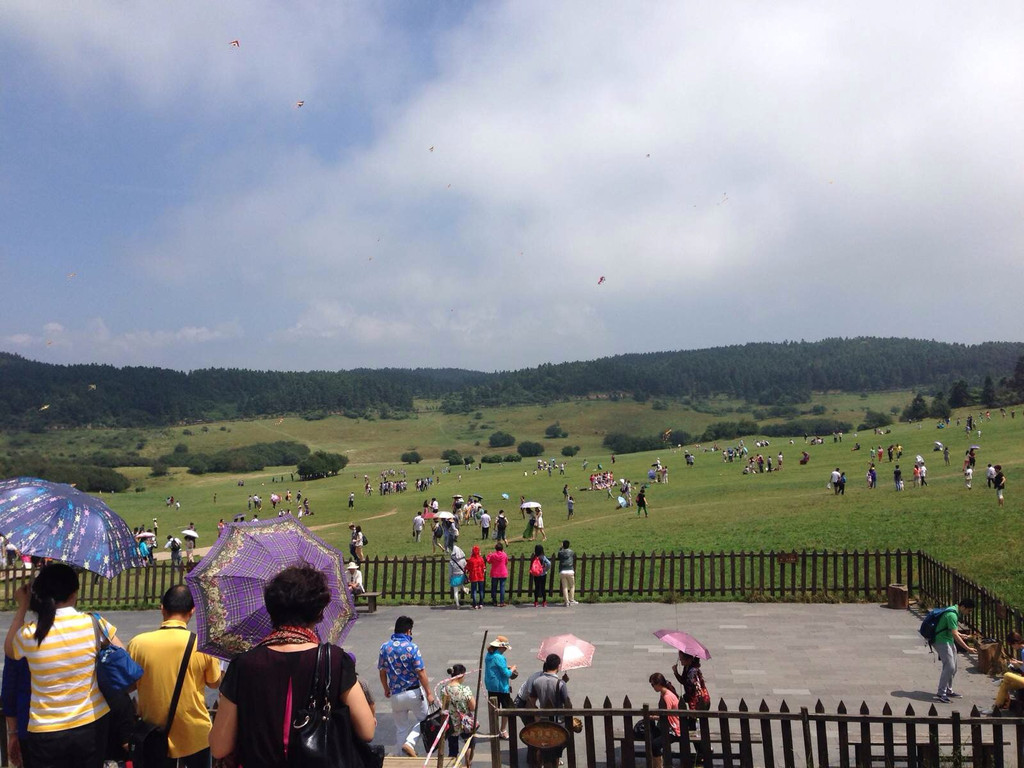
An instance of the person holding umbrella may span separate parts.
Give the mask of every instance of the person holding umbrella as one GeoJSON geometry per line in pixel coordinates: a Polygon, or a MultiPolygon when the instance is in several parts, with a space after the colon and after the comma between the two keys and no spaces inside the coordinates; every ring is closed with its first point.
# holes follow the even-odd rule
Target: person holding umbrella
{"type": "MultiPolygon", "coordinates": [[[[255,646],[234,658],[227,669],[221,689],[217,713],[210,736],[211,754],[216,759],[236,755],[239,763],[247,768],[269,768],[287,764],[285,735],[281,725],[292,702],[299,708],[309,700],[315,670],[320,660],[320,639],[315,629],[332,598],[324,573],[308,565],[287,567],[266,584],[263,599],[274,629],[255,646]]],[[[325,655],[330,672],[330,701],[348,708],[352,731],[348,736],[357,753],[364,753],[375,732],[375,719],[361,687],[356,684],[355,664],[347,653],[333,644],[325,644],[325,655]]]]}

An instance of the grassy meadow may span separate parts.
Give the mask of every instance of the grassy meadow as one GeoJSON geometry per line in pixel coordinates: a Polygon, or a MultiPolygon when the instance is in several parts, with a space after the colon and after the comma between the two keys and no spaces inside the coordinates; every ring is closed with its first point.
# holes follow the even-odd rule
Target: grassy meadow
{"type": "MultiPolygon", "coordinates": [[[[765,455],[785,454],[784,471],[758,475],[742,475],[743,462],[723,463],[720,453],[696,449],[696,466],[688,468],[679,449],[617,456],[614,466],[600,442],[609,431],[651,435],[671,426],[698,433],[710,422],[751,418],[732,401],[714,400],[699,411],[667,401],[664,411],[632,401],[580,400],[543,406],[483,410],[476,414],[444,415],[431,403],[420,403],[415,416],[400,420],[354,420],[338,416],[316,421],[286,418],[146,430],[67,430],[38,435],[0,435],[0,447],[68,455],[101,450],[132,450],[142,442],[144,455],[162,455],[180,443],[202,453],[257,442],[297,440],[317,450],[346,453],[352,462],[338,477],[302,483],[291,479],[292,466],[241,475],[189,475],[182,467],[161,478],[150,477],[148,468],[122,468],[140,490],[104,497],[132,526],[159,520],[161,538],[193,521],[201,533],[200,546],[214,542],[217,521],[245,511],[250,492],[264,497],[264,517],[271,515],[269,493],[289,489],[309,497],[315,515],[309,522],[327,540],[347,551],[348,522],[360,522],[369,539],[368,555],[429,554],[430,543],[413,544],[410,521],[426,496],[437,496],[444,507],[454,494],[481,494],[493,516],[502,508],[510,518],[510,538],[519,536],[524,525],[517,506],[521,494],[544,505],[549,550],[568,537],[577,551],[923,548],[1018,605],[1024,605],[1024,579],[1016,544],[1024,532],[1024,460],[1024,410],[1004,419],[997,413],[968,439],[955,422],[940,431],[933,422],[893,425],[891,435],[847,434],[842,442],[805,447],[802,437],[773,439],[765,455]],[[534,459],[441,473],[440,451],[453,447],[472,457],[515,450],[487,448],[487,437],[498,429],[545,444],[545,455],[566,463],[566,475],[535,473],[534,459]],[[637,519],[633,509],[621,510],[604,491],[582,491],[598,463],[640,485],[656,457],[669,467],[669,483],[648,488],[649,519],[637,519]],[[879,488],[867,489],[868,447],[901,443],[907,491],[894,492],[891,466],[885,458],[878,466],[879,488]],[[405,468],[411,491],[381,498],[375,492],[380,471],[405,468]],[[994,492],[986,488],[984,469],[988,462],[1002,464],[1007,477],[1006,506],[998,509],[994,492]],[[980,444],[973,491],[965,490],[961,470],[965,449],[980,444]],[[830,471],[838,466],[848,474],[847,494],[839,498],[826,488],[830,471]],[[913,488],[911,467],[918,452],[925,458],[929,470],[927,488],[913,488]],[[576,500],[576,517],[568,522],[561,489],[567,483],[576,500]],[[417,494],[412,482],[433,472],[437,482],[428,494],[417,494]],[[570,435],[562,440],[544,439],[545,428],[557,420],[570,435]],[[424,457],[420,465],[401,465],[398,455],[414,449],[424,457]],[[935,439],[950,445],[950,467],[932,447],[935,439]],[[579,455],[568,459],[559,454],[564,445],[580,445],[579,455]],[[166,506],[164,499],[172,495],[182,503],[180,512],[166,506]],[[369,475],[375,493],[364,497],[363,475],[369,475]],[[797,463],[804,448],[812,455],[807,467],[797,463]],[[348,493],[356,492],[355,512],[347,510],[348,493]]],[[[829,415],[858,424],[867,408],[883,411],[909,403],[912,392],[817,395],[829,415]]],[[[462,544],[468,549],[478,536],[473,526],[463,531],[462,544]]],[[[513,540],[512,551],[525,551],[533,545],[513,540]]],[[[756,435],[744,439],[754,455],[756,435]]]]}

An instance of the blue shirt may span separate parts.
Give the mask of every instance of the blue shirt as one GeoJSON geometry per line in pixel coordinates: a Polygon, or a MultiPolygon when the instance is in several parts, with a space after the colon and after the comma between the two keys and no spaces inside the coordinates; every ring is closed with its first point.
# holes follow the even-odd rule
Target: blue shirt
{"type": "Polygon", "coordinates": [[[484,680],[486,691],[493,693],[510,693],[510,671],[504,654],[498,651],[488,651],[485,656],[484,667],[484,680]]]}
{"type": "Polygon", "coordinates": [[[31,680],[27,658],[16,660],[8,656],[5,660],[2,678],[2,691],[0,691],[0,698],[5,716],[16,716],[18,735],[19,739],[24,739],[28,733],[29,710],[31,699],[31,680]]]}
{"type": "Polygon", "coordinates": [[[378,670],[385,669],[388,681],[388,685],[392,694],[417,689],[421,686],[417,672],[426,668],[418,646],[414,643],[409,635],[397,633],[392,635],[390,640],[382,644],[378,660],[378,670]]]}

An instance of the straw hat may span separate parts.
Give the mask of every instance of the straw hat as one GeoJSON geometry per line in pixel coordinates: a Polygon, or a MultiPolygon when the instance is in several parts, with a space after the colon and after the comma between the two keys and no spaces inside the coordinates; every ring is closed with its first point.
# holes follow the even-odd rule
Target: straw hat
{"type": "Polygon", "coordinates": [[[507,637],[498,635],[488,644],[488,648],[495,648],[510,649],[511,645],[507,637]]]}
{"type": "Polygon", "coordinates": [[[358,570],[359,566],[356,562],[352,561],[351,561],[347,564],[346,568],[349,570],[358,570]]]}

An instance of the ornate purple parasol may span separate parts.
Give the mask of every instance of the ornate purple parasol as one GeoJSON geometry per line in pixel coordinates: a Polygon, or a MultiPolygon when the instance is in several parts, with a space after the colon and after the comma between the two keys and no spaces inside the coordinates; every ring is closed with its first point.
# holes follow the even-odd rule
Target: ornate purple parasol
{"type": "Polygon", "coordinates": [[[324,613],[324,619],[316,628],[322,642],[341,643],[356,617],[353,601],[343,577],[344,564],[342,553],[327,544],[294,518],[286,516],[265,521],[227,524],[212,549],[185,578],[196,603],[199,650],[224,659],[230,659],[254,646],[271,631],[272,625],[264,604],[263,589],[270,580],[288,566],[308,564],[325,574],[331,594],[331,601],[324,613]]]}

